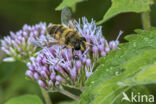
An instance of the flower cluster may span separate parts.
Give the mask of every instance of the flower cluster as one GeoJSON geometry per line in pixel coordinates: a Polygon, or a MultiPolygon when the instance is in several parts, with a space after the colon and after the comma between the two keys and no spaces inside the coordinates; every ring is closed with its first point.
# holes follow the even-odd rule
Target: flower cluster
{"type": "Polygon", "coordinates": [[[34,46],[34,39],[35,39],[41,36],[45,35],[46,29],[46,23],[40,23],[34,26],[24,25],[22,29],[22,30],[17,31],[16,33],[12,32],[10,32],[10,36],[6,36],[2,41],[1,39],[1,45],[2,45],[1,49],[7,54],[12,57],[16,59],[24,59],[28,58],[27,59],[31,56],[36,53],[36,48],[38,47],[34,46]]]}
{"type": "Polygon", "coordinates": [[[83,80],[85,80],[89,77],[92,72],[94,64],[91,64],[91,60],[86,58],[83,58],[84,63],[80,60],[73,59],[72,50],[70,49],[63,49],[61,52],[61,50],[63,46],[53,46],[49,48],[46,48],[46,47],[36,56],[38,57],[32,57],[30,58],[31,62],[28,62],[27,67],[28,65],[29,69],[26,73],[26,75],[35,80],[37,80],[39,85],[47,89],[58,87],[61,85],[72,86],[77,87],[84,86],[84,84],[83,80]]]}
{"type": "MultiPolygon", "coordinates": [[[[82,18],[82,23],[81,23],[80,19],[78,23],[76,20],[76,26],[78,31],[82,36],[86,38],[88,47],[84,53],[80,51],[74,51],[73,53],[71,49],[63,49],[62,50],[63,46],[58,46],[44,47],[41,52],[38,53],[36,57],[31,57],[30,60],[27,65],[29,69],[28,71],[27,69],[26,75],[32,79],[37,81],[39,85],[49,90],[52,89],[58,88],[63,85],[68,86],[76,87],[80,88],[85,86],[85,82],[92,73],[93,73],[94,65],[99,57],[106,56],[109,51],[112,50],[117,49],[119,44],[118,40],[119,36],[116,41],[111,41],[108,43],[106,39],[103,37],[102,32],[102,28],[101,26],[97,26],[95,25],[95,21],[92,20],[90,24],[86,18],[82,18]]],[[[39,43],[44,43],[42,39],[46,39],[44,38],[45,37],[41,38],[39,43]]]]}
{"type": "Polygon", "coordinates": [[[54,45],[49,47],[48,44],[55,41],[52,37],[47,34],[46,33],[46,27],[47,29],[46,23],[40,23],[34,26],[23,25],[23,29],[15,33],[11,32],[10,31],[10,36],[6,36],[3,40],[1,40],[2,47],[1,48],[5,53],[16,59],[24,60],[27,64],[29,70],[26,71],[26,75],[32,79],[38,82],[38,84],[48,90],[58,88],[65,85],[66,86],[70,86],[78,88],[81,88],[85,86],[85,82],[92,73],[93,73],[94,65],[99,57],[106,56],[109,51],[112,50],[117,49],[119,43],[118,39],[121,34],[119,34],[118,38],[114,41],[107,42],[107,40],[103,37],[102,32],[102,28],[101,26],[97,26],[96,27],[94,19],[90,22],[84,17],[81,19],[83,20],[75,21],[78,32],[80,34],[86,39],[87,43],[87,48],[83,54],[81,51],[76,51],[72,52],[72,49],[64,48],[63,47],[65,46],[59,45],[54,45]],[[37,47],[40,46],[39,50],[37,47]],[[26,59],[30,59],[29,61],[26,59]]]}
{"type": "Polygon", "coordinates": [[[95,22],[92,18],[92,20],[90,24],[87,19],[84,16],[82,19],[82,24],[80,18],[78,22],[76,20],[76,25],[79,33],[84,37],[85,37],[90,48],[93,53],[93,56],[99,57],[102,56],[106,56],[109,51],[112,50],[117,49],[118,47],[119,42],[118,40],[120,36],[123,33],[121,32],[120,32],[118,37],[115,41],[111,41],[108,43],[106,39],[103,37],[102,32],[102,26],[97,26],[96,27],[95,22]]]}

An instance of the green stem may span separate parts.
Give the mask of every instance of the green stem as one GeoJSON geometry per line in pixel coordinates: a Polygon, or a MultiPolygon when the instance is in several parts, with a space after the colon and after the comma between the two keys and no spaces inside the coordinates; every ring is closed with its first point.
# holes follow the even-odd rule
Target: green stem
{"type": "Polygon", "coordinates": [[[2,62],[3,58],[5,55],[5,54],[0,48],[0,64],[2,62]]]}
{"type": "Polygon", "coordinates": [[[58,91],[59,92],[75,100],[80,101],[80,97],[73,94],[67,91],[62,88],[58,89],[58,91]]]}
{"type": "Polygon", "coordinates": [[[41,88],[42,95],[46,103],[47,104],[52,104],[52,103],[49,96],[48,92],[43,88],[41,88]]]}
{"type": "Polygon", "coordinates": [[[148,30],[149,30],[150,26],[151,28],[150,17],[149,12],[143,12],[141,15],[142,21],[143,29],[148,30]]]}

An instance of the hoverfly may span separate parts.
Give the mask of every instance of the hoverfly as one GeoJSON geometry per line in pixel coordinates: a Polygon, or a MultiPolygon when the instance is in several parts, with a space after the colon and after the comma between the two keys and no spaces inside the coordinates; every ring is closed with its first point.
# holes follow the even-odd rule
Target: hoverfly
{"type": "Polygon", "coordinates": [[[61,15],[61,19],[62,25],[58,24],[54,24],[50,25],[47,29],[47,33],[52,36],[56,41],[57,39],[57,44],[63,45],[68,48],[72,48],[72,51],[77,50],[81,50],[83,52],[86,50],[87,46],[86,40],[83,36],[78,33],[74,20],[72,16],[72,14],[69,8],[65,7],[62,10],[61,15]]]}

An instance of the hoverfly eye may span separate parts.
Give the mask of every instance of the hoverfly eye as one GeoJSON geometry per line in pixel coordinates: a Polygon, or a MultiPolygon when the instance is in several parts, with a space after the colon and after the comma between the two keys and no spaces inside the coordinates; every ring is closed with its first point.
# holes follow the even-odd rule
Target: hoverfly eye
{"type": "Polygon", "coordinates": [[[81,39],[82,41],[86,41],[85,37],[82,37],[81,39]]]}
{"type": "Polygon", "coordinates": [[[75,44],[74,49],[76,50],[80,50],[80,44],[76,43],[78,44],[75,44]]]}

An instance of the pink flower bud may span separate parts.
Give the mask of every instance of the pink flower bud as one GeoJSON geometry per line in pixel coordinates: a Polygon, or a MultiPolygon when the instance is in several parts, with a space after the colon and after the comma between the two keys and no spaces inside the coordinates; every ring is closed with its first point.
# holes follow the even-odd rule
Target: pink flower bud
{"type": "Polygon", "coordinates": [[[55,82],[55,86],[57,86],[61,83],[58,81],[57,81],[55,82]]]}
{"type": "Polygon", "coordinates": [[[93,45],[92,50],[94,54],[98,54],[98,49],[95,45],[94,47],[93,45]]]}
{"type": "Polygon", "coordinates": [[[72,60],[73,56],[71,51],[70,50],[66,50],[68,51],[68,59],[71,60],[72,60]]]}
{"type": "Polygon", "coordinates": [[[42,70],[40,73],[43,78],[48,79],[48,77],[45,71],[42,70]]]}
{"type": "Polygon", "coordinates": [[[42,69],[44,71],[48,74],[49,74],[48,68],[45,66],[43,66],[42,69]]]}
{"type": "Polygon", "coordinates": [[[53,85],[53,81],[51,80],[49,80],[48,85],[51,87],[53,85]]]}
{"type": "Polygon", "coordinates": [[[42,65],[42,61],[41,57],[38,56],[36,59],[36,61],[40,64],[38,65],[42,65]]]}
{"type": "Polygon", "coordinates": [[[27,76],[31,78],[33,78],[33,72],[29,70],[27,70],[26,73],[27,76]]]}
{"type": "Polygon", "coordinates": [[[44,59],[43,58],[42,63],[45,65],[47,65],[47,61],[44,59]]]}
{"type": "Polygon", "coordinates": [[[52,73],[54,68],[53,65],[50,65],[49,68],[50,73],[52,73]]]}
{"type": "Polygon", "coordinates": [[[40,78],[39,74],[35,72],[34,74],[34,78],[37,80],[41,79],[40,78]]]}
{"type": "Polygon", "coordinates": [[[66,61],[66,67],[67,65],[70,69],[72,66],[72,61],[68,61],[67,63],[66,61]]]}
{"type": "Polygon", "coordinates": [[[104,51],[104,47],[105,49],[104,45],[99,45],[98,48],[100,51],[104,51]]]}
{"type": "Polygon", "coordinates": [[[42,80],[38,80],[38,84],[42,87],[45,88],[46,86],[46,85],[42,80]]]}
{"type": "Polygon", "coordinates": [[[88,59],[86,61],[86,65],[89,69],[90,64],[91,66],[91,61],[92,60],[88,59]]]}
{"type": "Polygon", "coordinates": [[[55,52],[56,52],[54,48],[55,47],[50,47],[49,50],[53,56],[55,56],[55,52]]]}
{"type": "Polygon", "coordinates": [[[101,38],[100,40],[100,44],[104,44],[105,43],[105,39],[101,38]]]}
{"type": "Polygon", "coordinates": [[[38,31],[33,31],[33,32],[35,38],[38,34],[38,31]]]}
{"type": "Polygon", "coordinates": [[[108,54],[104,51],[102,51],[101,54],[101,56],[106,56],[108,54]]]}
{"type": "Polygon", "coordinates": [[[12,38],[15,38],[16,37],[15,32],[14,34],[11,30],[10,34],[12,38]]]}
{"type": "Polygon", "coordinates": [[[25,38],[29,37],[28,36],[27,32],[23,32],[24,39],[25,38]]]}
{"type": "Polygon", "coordinates": [[[0,48],[7,54],[10,54],[10,51],[4,47],[0,48]]]}
{"type": "Polygon", "coordinates": [[[50,78],[53,82],[54,81],[56,76],[56,74],[55,73],[51,73],[50,78]]]}
{"type": "Polygon", "coordinates": [[[110,49],[115,50],[113,49],[117,49],[117,45],[115,41],[110,41],[109,44],[110,49]]]}
{"type": "Polygon", "coordinates": [[[107,53],[111,50],[110,49],[109,47],[106,47],[105,50],[107,53]]]}
{"type": "Polygon", "coordinates": [[[57,75],[56,78],[57,81],[65,83],[65,80],[59,75],[57,75]]]}
{"type": "Polygon", "coordinates": [[[76,68],[74,68],[70,70],[70,74],[72,82],[74,83],[76,78],[76,68]]]}
{"type": "Polygon", "coordinates": [[[84,63],[86,63],[87,58],[86,60],[86,58],[82,58],[81,61],[84,63]]]}
{"type": "Polygon", "coordinates": [[[76,62],[76,69],[78,72],[81,68],[82,64],[80,60],[79,60],[77,61],[76,62]]]}
{"type": "Polygon", "coordinates": [[[23,30],[26,31],[28,30],[28,25],[26,23],[23,27],[23,30]]]}
{"type": "Polygon", "coordinates": [[[86,76],[87,78],[90,77],[91,73],[92,75],[92,72],[88,72],[87,74],[86,72],[86,76]]]}

